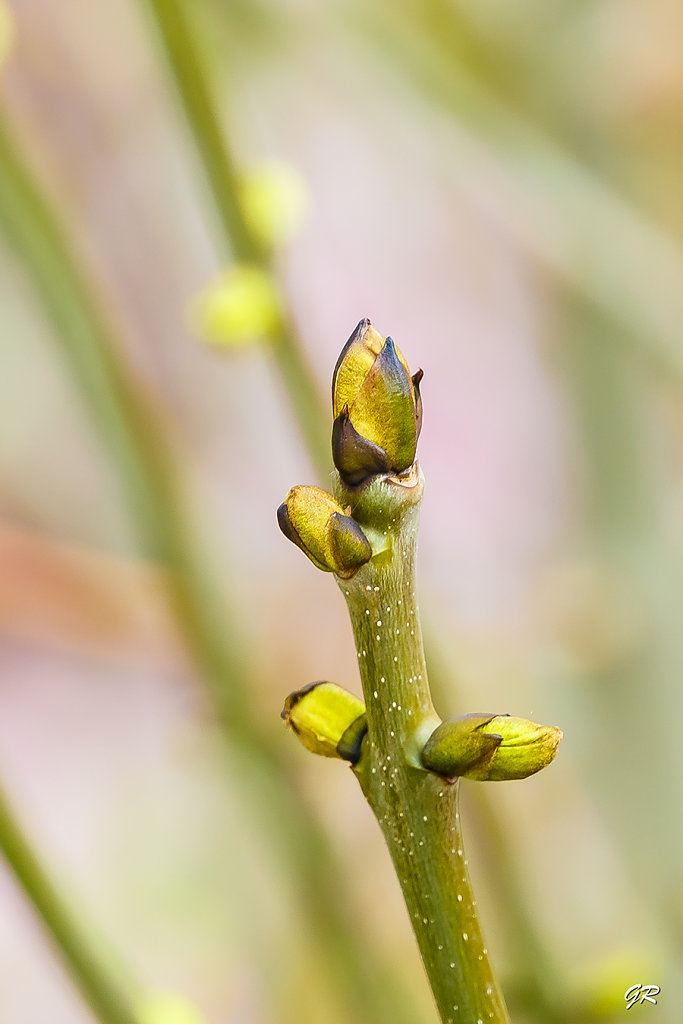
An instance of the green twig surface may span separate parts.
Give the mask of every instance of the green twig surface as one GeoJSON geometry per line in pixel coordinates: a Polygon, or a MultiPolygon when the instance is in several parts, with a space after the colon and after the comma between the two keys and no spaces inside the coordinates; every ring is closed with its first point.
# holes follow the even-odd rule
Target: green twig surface
{"type": "Polygon", "coordinates": [[[439,722],[432,704],[425,663],[415,586],[416,537],[422,488],[421,474],[416,463],[409,488],[404,481],[378,478],[356,505],[356,494],[339,485],[340,498],[352,505],[353,513],[378,553],[349,580],[338,580],[350,612],[367,711],[368,730],[363,755],[354,770],[383,831],[395,867],[432,989],[444,1024],[498,1022],[508,1021],[507,1011],[492,972],[469,879],[458,810],[458,785],[424,770],[420,762],[420,749],[439,722]]]}

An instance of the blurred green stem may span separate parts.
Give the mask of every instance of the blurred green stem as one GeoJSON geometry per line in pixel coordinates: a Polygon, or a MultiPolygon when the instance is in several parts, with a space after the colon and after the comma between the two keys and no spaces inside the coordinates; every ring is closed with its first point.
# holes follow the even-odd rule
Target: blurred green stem
{"type": "Polygon", "coordinates": [[[683,668],[683,641],[680,628],[680,594],[683,587],[683,563],[679,529],[672,524],[666,481],[674,479],[677,467],[666,429],[653,413],[661,397],[644,376],[638,355],[621,350],[612,324],[572,297],[564,296],[568,341],[564,349],[567,378],[574,384],[579,423],[585,437],[588,533],[586,547],[590,559],[617,594],[627,593],[632,621],[620,644],[600,663],[587,665],[575,699],[576,713],[585,722],[583,764],[602,817],[616,835],[638,892],[647,893],[648,907],[658,907],[666,928],[660,926],[663,938],[672,922],[671,894],[679,883],[683,850],[683,827],[672,827],[670,807],[683,799],[683,754],[679,737],[680,679],[683,668]],[[656,873],[651,870],[652,835],[668,835],[668,841],[658,853],[656,873]],[[628,814],[631,806],[647,806],[648,829],[644,830],[628,814]],[[621,738],[632,735],[639,737],[629,757],[625,759],[621,738]],[[657,742],[646,745],[642,738],[657,735],[657,742]],[[668,794],[666,800],[652,797],[659,792],[668,794]],[[647,696],[644,700],[644,678],[647,682],[647,696]]]}
{"type": "MultiPolygon", "coordinates": [[[[311,933],[319,936],[320,944],[336,951],[327,963],[351,1016],[359,999],[377,1021],[411,1022],[410,1009],[393,989],[381,992],[382,967],[361,940],[341,890],[328,882],[342,874],[326,833],[289,776],[288,765],[250,705],[248,668],[235,624],[230,621],[223,594],[205,557],[199,552],[186,511],[186,491],[181,480],[162,411],[136,379],[124,359],[115,328],[70,243],[69,236],[30,171],[5,121],[0,117],[0,223],[25,264],[54,325],[65,356],[122,484],[132,522],[138,527],[145,550],[169,567],[169,596],[180,631],[202,672],[228,740],[248,762],[248,800],[258,794],[262,817],[270,817],[273,844],[278,844],[290,873],[301,892],[301,902],[311,933]]],[[[46,908],[34,904],[42,917],[46,908]]]]}
{"type": "MultiPolygon", "coordinates": [[[[480,831],[479,853],[484,856],[485,869],[494,891],[505,897],[505,914],[501,922],[508,936],[515,967],[514,992],[508,992],[508,1002],[514,1013],[515,991],[524,996],[523,1010],[546,1024],[576,1024],[576,1008],[569,1003],[563,990],[564,980],[550,952],[524,894],[523,868],[510,843],[500,816],[493,804],[493,796],[487,786],[477,786],[467,803],[466,810],[475,831],[480,831]]],[[[430,670],[431,689],[437,703],[453,703],[453,684],[449,676],[447,656],[441,635],[432,630],[425,639],[430,670]]]]}
{"type": "Polygon", "coordinates": [[[61,893],[57,890],[27,841],[4,793],[0,787],[0,848],[13,874],[39,914],[46,929],[52,937],[78,988],[102,1024],[141,1024],[130,995],[123,987],[103,956],[96,950],[93,938],[83,927],[61,893]]]}
{"type": "MultiPolygon", "coordinates": [[[[213,195],[225,246],[237,260],[258,265],[272,273],[271,262],[267,253],[255,237],[246,221],[238,198],[240,178],[226,133],[221,127],[199,42],[190,13],[184,0],[144,0],[154,19],[173,79],[213,195]]],[[[285,297],[280,293],[281,316],[272,336],[273,354],[295,417],[314,465],[321,479],[328,474],[330,461],[326,414],[312,369],[287,313],[285,297]]]]}
{"type": "Polygon", "coordinates": [[[486,164],[494,188],[514,214],[505,220],[521,249],[611,320],[618,330],[619,344],[634,347],[655,367],[683,376],[683,346],[681,342],[683,250],[679,242],[622,196],[586,162],[576,159],[510,103],[511,88],[508,80],[498,94],[486,74],[463,61],[462,10],[458,18],[451,0],[432,0],[428,3],[396,5],[383,0],[373,4],[359,4],[355,8],[359,21],[358,38],[371,49],[371,67],[380,60],[393,70],[397,88],[421,92],[432,105],[452,115],[455,141],[486,164]],[[644,276],[643,265],[651,270],[644,276]]]}

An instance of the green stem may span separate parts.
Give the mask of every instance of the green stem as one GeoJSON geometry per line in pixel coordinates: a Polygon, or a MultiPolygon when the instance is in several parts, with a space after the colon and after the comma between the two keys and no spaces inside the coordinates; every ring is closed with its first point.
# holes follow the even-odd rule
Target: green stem
{"type": "Polygon", "coordinates": [[[420,767],[420,749],[439,721],[433,708],[426,670],[415,588],[416,536],[422,488],[421,475],[416,465],[409,486],[389,479],[372,484],[360,499],[351,491],[341,488],[342,499],[352,504],[353,514],[373,543],[374,557],[349,580],[339,580],[350,612],[367,710],[368,733],[362,758],[355,770],[386,839],[443,1024],[508,1022],[507,1011],[490,966],[467,869],[458,808],[458,786],[420,767]]]}
{"type": "MultiPolygon", "coordinates": [[[[144,0],[154,19],[170,70],[213,196],[226,248],[239,260],[256,264],[272,274],[270,256],[254,235],[243,213],[239,198],[240,174],[226,134],[222,129],[200,45],[192,19],[183,0],[144,0]]],[[[317,471],[323,479],[328,475],[330,459],[326,413],[320,398],[320,390],[309,361],[300,343],[288,312],[284,295],[280,293],[281,316],[272,336],[274,358],[301,433],[317,471]]]]}
{"type": "Polygon", "coordinates": [[[61,956],[82,994],[102,1024],[141,1024],[129,994],[123,989],[102,957],[95,952],[94,944],[48,876],[23,834],[5,795],[0,788],[0,849],[17,880],[34,905],[39,908],[44,925],[53,938],[61,956]]]}

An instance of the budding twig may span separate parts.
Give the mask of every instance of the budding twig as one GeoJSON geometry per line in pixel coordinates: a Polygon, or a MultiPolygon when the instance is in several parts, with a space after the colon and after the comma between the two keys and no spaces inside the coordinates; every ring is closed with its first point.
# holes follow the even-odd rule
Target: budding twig
{"type": "Polygon", "coordinates": [[[309,497],[310,508],[302,503],[301,488],[294,488],[277,514],[283,531],[321,568],[333,570],[349,607],[365,700],[364,715],[339,688],[301,691],[288,699],[284,714],[309,750],[322,745],[321,753],[344,757],[349,748],[339,744],[342,731],[354,725],[352,755],[348,758],[386,838],[443,1024],[508,1022],[507,1010],[491,969],[468,876],[458,809],[458,778],[463,775],[482,780],[526,777],[552,761],[561,732],[505,715],[469,715],[441,724],[432,705],[423,650],[415,587],[416,537],[424,479],[415,456],[423,412],[419,391],[421,371],[411,377],[408,366],[391,339],[384,339],[363,319],[345,346],[333,374],[333,451],[336,470],[335,496],[345,518],[355,522],[372,555],[335,570],[326,551],[330,517],[339,514],[330,495],[309,497]],[[308,710],[303,703],[311,692],[317,697],[308,710]],[[317,511],[324,502],[325,516],[317,511]]]}

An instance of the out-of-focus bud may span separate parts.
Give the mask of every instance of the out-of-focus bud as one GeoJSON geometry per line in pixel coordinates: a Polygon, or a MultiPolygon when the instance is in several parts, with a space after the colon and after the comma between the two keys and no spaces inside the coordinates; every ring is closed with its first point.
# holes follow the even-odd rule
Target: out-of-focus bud
{"type": "Polygon", "coordinates": [[[498,781],[523,779],[539,771],[551,763],[563,733],[558,728],[542,726],[527,720],[506,715],[471,714],[443,722],[430,737],[422,752],[422,764],[429,770],[450,778],[461,776],[480,781],[498,781]]]}
{"type": "Polygon", "coordinates": [[[255,168],[240,184],[240,196],[245,217],[250,228],[264,247],[270,250],[288,241],[298,232],[305,220],[309,205],[309,195],[305,180],[291,164],[280,160],[271,160],[255,168]]]}
{"type": "Polygon", "coordinates": [[[206,1020],[193,1004],[181,996],[170,992],[155,992],[146,995],[141,999],[136,1007],[141,1024],[206,1024],[206,1020]]]}
{"type": "Polygon", "coordinates": [[[13,15],[8,3],[4,0],[0,0],[0,68],[4,64],[13,46],[15,33],[15,24],[13,15]]]}
{"type": "Polygon", "coordinates": [[[354,764],[360,759],[362,742],[367,729],[365,706],[358,698],[335,684],[328,682],[314,682],[287,696],[281,716],[306,748],[319,755],[347,760],[354,764]]]}
{"type": "Polygon", "coordinates": [[[569,978],[568,995],[575,1010],[576,1019],[608,1020],[623,1019],[622,1013],[638,1004],[656,1004],[660,988],[649,983],[666,976],[666,959],[661,950],[624,946],[602,956],[593,950],[590,955],[569,978]]]}
{"type": "Polygon", "coordinates": [[[248,264],[236,264],[224,272],[211,284],[197,295],[191,303],[188,314],[191,330],[203,340],[218,347],[231,348],[244,347],[272,336],[281,318],[281,309],[275,286],[271,277],[263,268],[248,264]]]}
{"type": "Polygon", "coordinates": [[[359,524],[342,508],[330,494],[319,488],[311,486],[300,485],[291,489],[285,501],[277,510],[278,525],[285,536],[298,546],[318,568],[335,573],[342,578],[349,578],[372,557],[372,548],[359,524]]]}
{"type": "Polygon", "coordinates": [[[401,473],[413,465],[422,418],[422,405],[419,390],[422,373],[420,369],[412,378],[405,359],[390,337],[384,338],[372,326],[368,318],[360,322],[342,350],[333,374],[332,391],[334,423],[332,437],[333,459],[344,483],[353,487],[371,475],[383,472],[401,473]]]}

